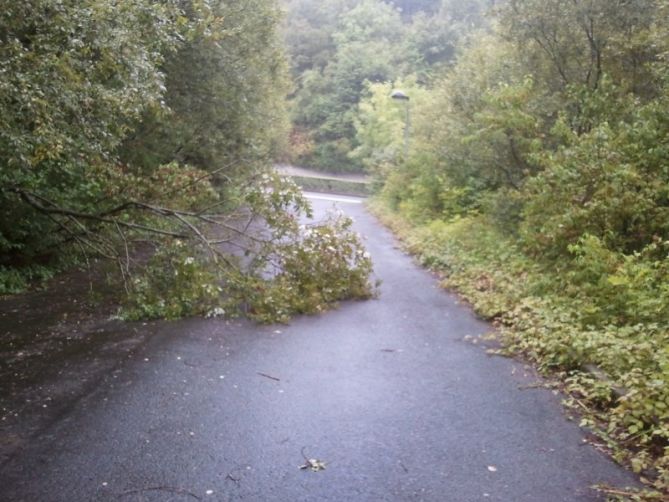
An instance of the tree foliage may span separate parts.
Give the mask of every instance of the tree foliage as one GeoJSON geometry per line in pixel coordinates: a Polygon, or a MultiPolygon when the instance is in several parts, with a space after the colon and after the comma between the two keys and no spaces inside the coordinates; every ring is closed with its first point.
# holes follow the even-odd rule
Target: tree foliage
{"type": "Polygon", "coordinates": [[[310,280],[317,282],[343,275],[337,294],[309,300],[284,296],[262,320],[283,319],[291,313],[316,310],[344,297],[366,297],[373,290],[367,281],[371,268],[359,241],[341,219],[322,224],[315,235],[346,248],[333,262],[334,270],[319,270],[289,279],[279,273],[267,274],[269,264],[286,260],[284,247],[302,242],[305,232],[296,221],[311,210],[296,188],[266,171],[270,157],[280,148],[286,118],[284,100],[288,82],[282,48],[276,32],[280,14],[273,0],[250,0],[242,4],[196,0],[132,1],[100,0],[35,0],[27,2],[3,2],[0,17],[1,55],[0,114],[0,292],[21,287],[21,270],[34,271],[36,265],[65,260],[84,262],[101,257],[113,260],[128,300],[125,317],[178,317],[223,309],[232,314],[277,282],[297,290],[310,280]],[[355,281],[346,275],[348,268],[361,270],[355,281]]]}
{"type": "Polygon", "coordinates": [[[359,146],[354,125],[357,106],[365,96],[368,84],[392,81],[413,73],[426,83],[437,69],[453,61],[459,41],[476,26],[482,25],[483,1],[458,2],[453,0],[410,2],[385,2],[381,0],[329,0],[324,2],[312,0],[286,1],[287,17],[285,29],[296,84],[292,101],[292,123],[294,132],[292,136],[291,160],[317,168],[335,171],[359,170],[364,167],[351,152],[359,146]]]}
{"type": "Polygon", "coordinates": [[[0,255],[4,266],[37,257],[53,248],[62,237],[55,235],[52,219],[36,209],[36,204],[66,206],[74,212],[97,208],[97,201],[105,197],[105,189],[100,180],[116,175],[112,159],[121,141],[147,107],[159,106],[165,78],[159,68],[163,61],[163,54],[175,46],[179,32],[169,27],[175,14],[169,7],[138,0],[124,3],[116,9],[112,3],[99,1],[71,2],[41,0],[32,2],[3,2],[0,23],[2,75],[0,86],[1,123],[0,138],[0,199],[3,210],[0,216],[0,255]]]}
{"type": "Polygon", "coordinates": [[[307,161],[315,166],[336,171],[355,168],[347,156],[354,146],[355,131],[353,123],[358,103],[364,88],[365,81],[384,81],[396,77],[394,69],[399,60],[393,50],[402,34],[402,23],[396,9],[378,0],[365,0],[349,10],[341,13],[335,30],[332,34],[333,49],[332,56],[327,65],[321,68],[317,66],[305,71],[301,77],[302,86],[294,102],[294,123],[296,128],[309,131],[316,147],[307,161]]]}
{"type": "MultiPolygon", "coordinates": [[[[214,169],[221,166],[244,164],[245,168],[276,153],[284,130],[283,94],[286,88],[286,76],[282,48],[273,33],[279,17],[278,7],[265,0],[248,0],[243,6],[220,2],[214,3],[204,11],[191,9],[184,12],[188,23],[197,25],[210,19],[211,26],[191,30],[177,50],[167,56],[163,66],[166,90],[163,97],[167,110],[148,110],[139,126],[121,148],[124,161],[150,170],[166,162],[175,161],[202,169],[214,169]]],[[[233,168],[227,168],[224,173],[227,178],[235,177],[233,168]]],[[[217,182],[227,179],[218,175],[217,182]]]]}

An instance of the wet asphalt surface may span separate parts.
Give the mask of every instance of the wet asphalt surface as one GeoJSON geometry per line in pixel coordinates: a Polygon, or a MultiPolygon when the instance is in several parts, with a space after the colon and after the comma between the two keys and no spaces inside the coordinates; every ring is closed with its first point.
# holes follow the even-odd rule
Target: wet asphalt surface
{"type": "MultiPolygon", "coordinates": [[[[51,359],[42,354],[18,356],[7,347],[3,353],[2,418],[0,425],[0,501],[321,501],[600,501],[591,484],[635,485],[635,478],[585,442],[586,434],[563,412],[558,394],[535,386],[539,378],[521,362],[490,356],[470,339],[491,331],[490,325],[480,321],[452,295],[439,289],[437,280],[400,251],[394,238],[366,214],[361,204],[338,202],[338,206],[353,217],[375,262],[376,275],[382,280],[380,299],[345,303],[339,309],[318,316],[297,318],[288,326],[258,326],[248,322],[204,319],[129,325],[86,318],[75,323],[86,336],[73,336],[76,350],[59,350],[51,359]],[[302,455],[324,461],[327,469],[317,472],[297,468],[306,463],[302,455]],[[36,364],[40,371],[21,379],[36,364]]],[[[31,317],[20,305],[33,297],[23,296],[1,303],[0,327],[5,336],[31,317]]],[[[313,201],[317,214],[334,204],[319,197],[313,201]]]]}

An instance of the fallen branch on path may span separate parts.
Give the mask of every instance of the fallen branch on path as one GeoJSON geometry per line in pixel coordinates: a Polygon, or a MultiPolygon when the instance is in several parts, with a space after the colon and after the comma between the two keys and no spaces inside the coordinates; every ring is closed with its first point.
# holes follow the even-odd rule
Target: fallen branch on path
{"type": "Polygon", "coordinates": [[[261,372],[257,372],[257,374],[266,378],[279,382],[281,381],[279,378],[275,377],[272,376],[261,372]]]}

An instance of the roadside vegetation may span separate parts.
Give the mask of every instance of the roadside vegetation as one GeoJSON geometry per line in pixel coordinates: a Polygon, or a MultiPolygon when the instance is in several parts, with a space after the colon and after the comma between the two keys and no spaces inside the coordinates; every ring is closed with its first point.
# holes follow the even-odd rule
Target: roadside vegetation
{"type": "Polygon", "coordinates": [[[28,2],[0,1],[0,294],[14,293],[73,264],[98,270],[98,259],[113,264],[109,279],[116,282],[124,305],[120,316],[131,319],[244,313],[261,321],[282,320],[296,312],[316,312],[343,298],[365,298],[372,293],[368,278],[372,265],[350,223],[343,215],[304,226],[299,218],[310,213],[309,205],[295,185],[272,174],[268,167],[285,142],[288,124],[284,99],[289,85],[283,46],[276,33],[281,14],[274,0],[246,0],[242,3],[193,0],[36,0],[28,2]]]}
{"type": "Polygon", "coordinates": [[[316,2],[292,0],[302,7],[289,16],[289,48],[293,53],[293,73],[300,76],[294,92],[293,153],[313,166],[328,166],[333,162],[372,174],[377,192],[375,212],[400,234],[422,263],[440,272],[445,286],[457,289],[483,317],[496,321],[507,353],[522,354],[559,381],[582,416],[582,424],[597,432],[617,460],[628,465],[653,487],[646,494],[609,494],[662,500],[669,492],[669,4],[666,0],[583,0],[431,1],[400,11],[403,2],[351,1],[316,2]],[[327,28],[318,35],[294,27],[320,24],[327,28]],[[402,89],[410,101],[392,100],[393,89],[402,89]],[[409,144],[404,143],[409,109],[409,144]],[[335,10],[345,12],[336,23],[335,10]]]}

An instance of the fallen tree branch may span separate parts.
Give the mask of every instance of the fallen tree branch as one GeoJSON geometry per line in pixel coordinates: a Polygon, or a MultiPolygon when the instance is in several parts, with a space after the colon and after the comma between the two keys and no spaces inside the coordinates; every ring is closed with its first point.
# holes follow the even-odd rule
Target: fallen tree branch
{"type": "MultiPolygon", "coordinates": [[[[126,228],[143,231],[155,234],[177,238],[188,239],[189,235],[169,231],[134,223],[127,222],[120,220],[94,214],[85,213],[63,208],[52,202],[38,195],[15,187],[13,191],[19,195],[26,203],[41,213],[46,214],[67,216],[79,219],[89,220],[112,225],[119,225],[126,228]],[[53,207],[46,207],[35,199],[40,199],[49,203],[53,207]]],[[[120,212],[124,208],[129,208],[133,203],[129,202],[114,209],[113,212],[120,212]]],[[[110,215],[111,211],[102,214],[110,215]]]]}
{"type": "Polygon", "coordinates": [[[275,381],[279,382],[282,381],[278,378],[262,372],[257,372],[257,374],[261,376],[275,381]]]}

